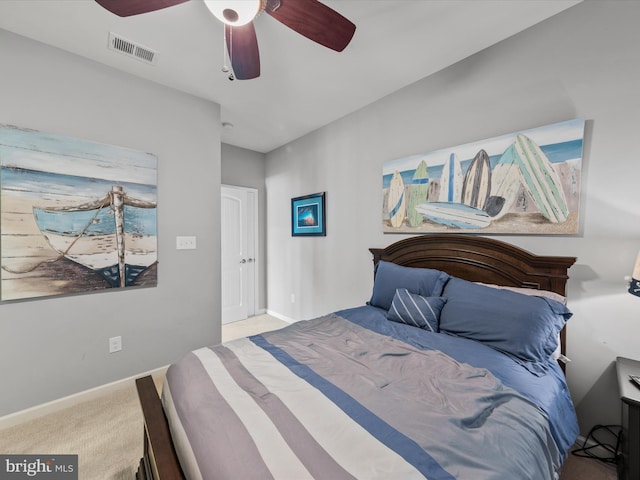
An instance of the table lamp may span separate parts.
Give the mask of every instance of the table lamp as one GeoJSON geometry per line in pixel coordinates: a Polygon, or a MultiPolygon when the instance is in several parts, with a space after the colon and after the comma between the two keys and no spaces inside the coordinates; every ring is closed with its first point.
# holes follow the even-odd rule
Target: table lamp
{"type": "Polygon", "coordinates": [[[632,277],[629,286],[628,292],[636,296],[640,296],[640,253],[639,253],[634,267],[632,277]]]}

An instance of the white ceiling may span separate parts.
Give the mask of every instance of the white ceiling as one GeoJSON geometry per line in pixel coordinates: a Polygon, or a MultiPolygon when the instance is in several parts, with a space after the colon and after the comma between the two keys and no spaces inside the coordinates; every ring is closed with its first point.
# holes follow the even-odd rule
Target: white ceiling
{"type": "Polygon", "coordinates": [[[255,20],[261,59],[261,77],[252,80],[231,82],[221,70],[223,63],[223,27],[209,12],[201,1],[194,0],[162,10],[133,17],[120,18],[105,10],[92,0],[0,0],[0,28],[28,37],[170,87],[219,103],[223,122],[233,123],[234,128],[222,130],[222,142],[266,153],[527,28],[576,4],[581,0],[327,0],[323,2],[355,23],[358,28],[350,45],[341,54],[325,48],[299,35],[264,13],[255,20]],[[150,65],[107,48],[109,31],[157,52],[157,64],[150,65]]]}

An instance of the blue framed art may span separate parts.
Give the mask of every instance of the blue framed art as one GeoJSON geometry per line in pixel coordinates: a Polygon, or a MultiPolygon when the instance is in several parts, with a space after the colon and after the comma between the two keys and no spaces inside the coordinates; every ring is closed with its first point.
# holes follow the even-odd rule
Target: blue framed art
{"type": "Polygon", "coordinates": [[[291,201],[292,236],[326,236],[325,192],[321,192],[305,196],[292,198],[291,201]]]}

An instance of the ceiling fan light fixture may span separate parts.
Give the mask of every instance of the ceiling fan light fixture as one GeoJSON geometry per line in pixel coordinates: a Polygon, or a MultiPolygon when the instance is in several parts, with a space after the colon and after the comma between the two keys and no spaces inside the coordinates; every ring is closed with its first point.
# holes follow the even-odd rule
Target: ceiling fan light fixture
{"type": "Polygon", "coordinates": [[[235,27],[245,25],[251,22],[261,10],[262,4],[261,0],[203,0],[207,7],[215,17],[225,24],[235,27]]]}

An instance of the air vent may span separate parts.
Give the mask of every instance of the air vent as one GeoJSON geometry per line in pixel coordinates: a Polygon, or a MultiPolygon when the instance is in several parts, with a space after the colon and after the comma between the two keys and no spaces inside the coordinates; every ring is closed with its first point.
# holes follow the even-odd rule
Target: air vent
{"type": "Polygon", "coordinates": [[[117,51],[131,57],[150,64],[155,64],[157,60],[157,52],[154,51],[148,48],[135,43],[111,32],[109,33],[109,49],[117,51]]]}

